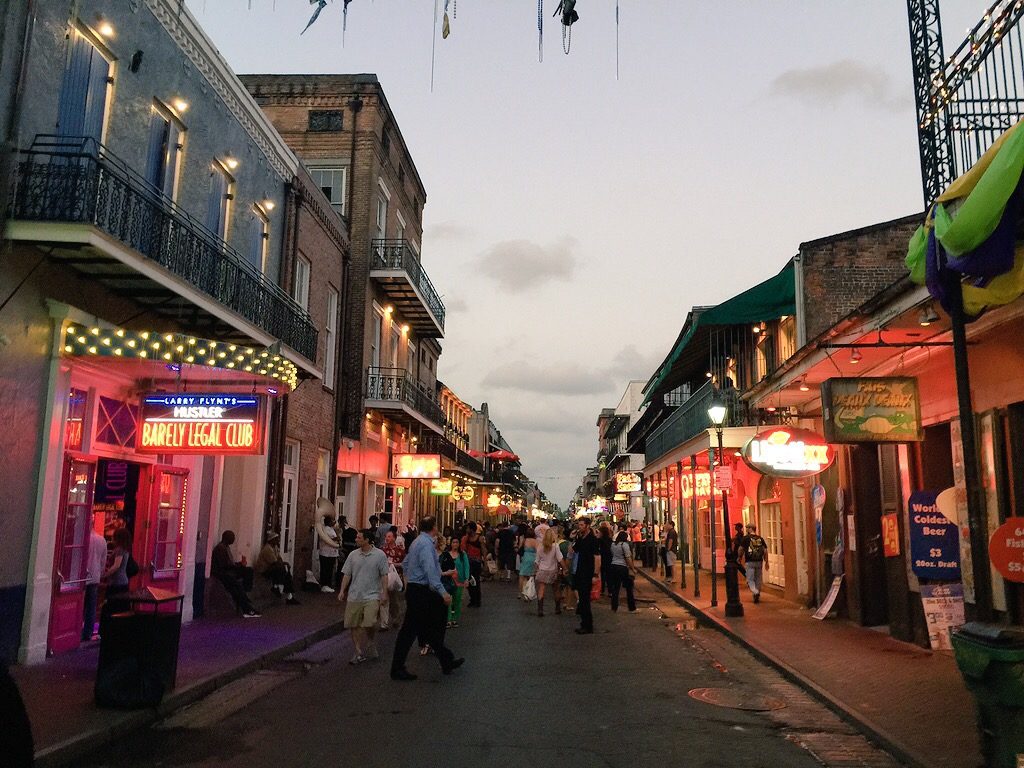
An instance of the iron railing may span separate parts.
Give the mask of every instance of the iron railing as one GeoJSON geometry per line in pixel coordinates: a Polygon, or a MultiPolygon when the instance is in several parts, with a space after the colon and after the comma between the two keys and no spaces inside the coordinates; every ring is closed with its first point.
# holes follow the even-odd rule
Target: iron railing
{"type": "Polygon", "coordinates": [[[23,151],[9,217],[15,220],[90,224],[170,271],[312,361],[316,356],[318,330],[307,312],[284,291],[268,279],[222,239],[204,227],[106,149],[90,139],[38,136],[29,150],[23,151]]]}
{"type": "Polygon", "coordinates": [[[448,458],[461,468],[476,475],[483,476],[483,463],[462,450],[448,439],[436,434],[428,434],[419,443],[419,451],[429,453],[437,453],[448,458]]]}
{"type": "Polygon", "coordinates": [[[366,399],[404,403],[433,423],[442,426],[445,420],[444,413],[436,399],[407,373],[406,369],[370,367],[367,369],[366,390],[366,399]]]}
{"type": "Polygon", "coordinates": [[[405,239],[376,239],[371,242],[371,268],[381,270],[402,270],[408,274],[411,282],[419,291],[423,297],[427,307],[439,325],[443,330],[445,319],[445,307],[437,291],[431,282],[415,252],[405,239]]]}

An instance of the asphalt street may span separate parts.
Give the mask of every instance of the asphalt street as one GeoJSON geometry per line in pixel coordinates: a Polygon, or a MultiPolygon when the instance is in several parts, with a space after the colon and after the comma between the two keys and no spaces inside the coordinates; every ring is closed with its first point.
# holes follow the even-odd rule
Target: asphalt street
{"type": "Polygon", "coordinates": [[[350,667],[352,647],[346,635],[330,639],[278,665],[242,678],[153,728],[108,747],[79,764],[93,768],[152,766],[236,766],[248,768],[359,766],[474,768],[491,765],[507,768],[662,765],[715,768],[811,768],[822,765],[888,768],[899,764],[812,699],[713,630],[696,628],[688,613],[646,588],[637,613],[611,612],[606,599],[595,604],[595,635],[575,635],[576,617],[566,614],[537,616],[534,605],[517,601],[515,586],[486,583],[482,609],[465,609],[461,626],[448,632],[449,646],[468,661],[451,676],[443,676],[435,658],[410,655],[409,669],[420,676],[415,682],[393,682],[387,675],[395,631],[378,636],[383,660],[350,667]],[[697,700],[690,691],[711,688],[706,698],[747,708],[738,709],[697,700]]]}

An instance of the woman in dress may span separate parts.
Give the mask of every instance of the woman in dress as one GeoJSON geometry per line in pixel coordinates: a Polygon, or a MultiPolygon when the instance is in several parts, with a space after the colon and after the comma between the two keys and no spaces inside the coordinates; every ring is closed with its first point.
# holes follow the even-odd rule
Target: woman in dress
{"type": "Polygon", "coordinates": [[[538,604],[537,609],[538,616],[544,616],[544,605],[545,593],[549,585],[554,590],[555,614],[561,614],[561,605],[559,592],[555,586],[561,571],[563,556],[557,541],[556,528],[550,527],[545,530],[541,544],[537,547],[536,562],[537,566],[536,575],[538,604]]]}
{"type": "Polygon", "coordinates": [[[533,530],[528,524],[521,527],[523,539],[521,559],[519,573],[519,581],[520,595],[522,599],[528,599],[523,595],[526,586],[527,580],[535,576],[536,572],[537,541],[533,530]]]}

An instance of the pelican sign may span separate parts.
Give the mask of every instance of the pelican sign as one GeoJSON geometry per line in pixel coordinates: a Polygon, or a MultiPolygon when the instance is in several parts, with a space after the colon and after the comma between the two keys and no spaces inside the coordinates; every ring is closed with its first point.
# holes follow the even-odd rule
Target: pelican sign
{"type": "Polygon", "coordinates": [[[762,474],[775,477],[795,479],[817,474],[828,468],[835,460],[835,451],[823,437],[812,431],[788,426],[779,426],[763,430],[754,435],[743,447],[742,457],[749,466],[762,474]]]}

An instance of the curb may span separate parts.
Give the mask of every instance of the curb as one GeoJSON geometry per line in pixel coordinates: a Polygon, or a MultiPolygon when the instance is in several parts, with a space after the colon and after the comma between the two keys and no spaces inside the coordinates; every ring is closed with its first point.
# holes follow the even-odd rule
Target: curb
{"type": "Polygon", "coordinates": [[[772,667],[790,682],[798,686],[910,768],[929,768],[929,762],[904,745],[891,734],[856,711],[782,660],[736,632],[727,624],[675,592],[642,569],[637,569],[648,581],[695,616],[699,624],[719,631],[729,639],[742,646],[760,661],[772,667]]]}
{"type": "Polygon", "coordinates": [[[225,685],[340,633],[343,628],[343,620],[338,620],[322,627],[292,642],[274,649],[235,667],[174,690],[155,708],[123,714],[108,725],[81,733],[69,739],[36,752],[35,759],[35,768],[60,768],[126,735],[138,731],[163,719],[179,709],[199,701],[225,685]]]}

